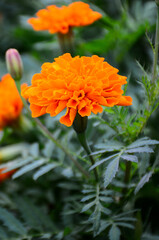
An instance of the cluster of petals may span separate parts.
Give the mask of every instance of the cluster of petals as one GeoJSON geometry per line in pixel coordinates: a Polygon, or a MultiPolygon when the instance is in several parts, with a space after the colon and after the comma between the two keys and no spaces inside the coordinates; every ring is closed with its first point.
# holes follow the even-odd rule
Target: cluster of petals
{"type": "Polygon", "coordinates": [[[71,126],[73,122],[77,112],[83,117],[88,116],[93,112],[94,114],[101,113],[103,110],[102,106],[113,107],[114,105],[127,106],[132,104],[132,98],[128,96],[122,96],[123,92],[121,88],[123,84],[126,84],[126,77],[118,75],[118,70],[110,65],[102,58],[95,55],[91,57],[81,57],[77,56],[73,58],[67,53],[55,59],[53,63],[43,63],[41,73],[35,74],[33,77],[31,86],[23,85],[22,88],[22,96],[30,101],[30,106],[32,113],[32,117],[38,117],[48,112],[52,117],[55,116],[66,109],[66,114],[59,119],[61,123],[67,126],[71,126]]]}
{"type": "Polygon", "coordinates": [[[23,106],[22,101],[19,94],[14,81],[10,74],[6,74],[1,78],[0,85],[0,129],[2,129],[6,126],[12,125],[13,122],[16,121],[20,114],[23,106]]]}
{"type": "Polygon", "coordinates": [[[28,21],[36,31],[43,30],[47,30],[51,33],[60,33],[64,34],[68,33],[70,27],[83,26],[91,24],[95,21],[101,18],[102,16],[101,14],[97,12],[92,10],[89,6],[89,5],[83,2],[74,2],[68,6],[57,7],[56,5],[51,5],[44,9],[39,10],[36,14],[37,18],[30,18],[28,21]]]}

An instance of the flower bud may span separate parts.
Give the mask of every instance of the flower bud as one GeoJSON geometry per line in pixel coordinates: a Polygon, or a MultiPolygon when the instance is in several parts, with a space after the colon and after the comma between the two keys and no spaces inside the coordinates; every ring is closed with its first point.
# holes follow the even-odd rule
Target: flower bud
{"type": "Polygon", "coordinates": [[[15,49],[8,49],[6,53],[6,62],[8,71],[12,77],[13,79],[18,81],[22,78],[23,66],[21,58],[19,52],[15,49]]]}
{"type": "Polygon", "coordinates": [[[77,134],[79,134],[84,133],[87,127],[87,120],[88,120],[87,116],[83,117],[82,117],[77,113],[73,123],[73,127],[77,134]]]}

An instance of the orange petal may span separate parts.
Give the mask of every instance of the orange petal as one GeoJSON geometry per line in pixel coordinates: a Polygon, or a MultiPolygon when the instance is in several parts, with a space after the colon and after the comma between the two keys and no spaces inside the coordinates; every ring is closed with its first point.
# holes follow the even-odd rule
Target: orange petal
{"type": "Polygon", "coordinates": [[[72,125],[76,115],[77,110],[76,110],[72,108],[67,108],[66,114],[60,118],[60,123],[61,123],[67,126],[68,127],[70,127],[72,125]]]}
{"type": "Polygon", "coordinates": [[[103,109],[100,105],[96,104],[92,104],[92,108],[93,106],[92,111],[94,114],[100,113],[104,110],[103,109]]]}
{"type": "Polygon", "coordinates": [[[119,100],[118,104],[116,105],[123,106],[127,106],[132,105],[132,98],[129,96],[122,96],[119,100]]]}
{"type": "Polygon", "coordinates": [[[30,108],[32,112],[32,116],[33,118],[38,117],[46,113],[46,107],[42,107],[32,104],[31,103],[30,108]]]}

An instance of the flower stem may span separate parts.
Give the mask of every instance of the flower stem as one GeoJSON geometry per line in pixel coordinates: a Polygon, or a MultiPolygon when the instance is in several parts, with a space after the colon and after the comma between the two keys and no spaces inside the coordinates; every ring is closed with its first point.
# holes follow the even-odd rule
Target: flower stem
{"type": "MultiPolygon", "coordinates": [[[[92,166],[96,163],[95,162],[93,156],[91,155],[91,151],[88,145],[86,138],[85,132],[81,133],[77,133],[77,138],[78,136],[79,141],[86,152],[91,162],[92,166]]],[[[98,175],[97,170],[98,169],[94,168],[94,173],[96,181],[98,182],[98,175]]]]}
{"type": "MultiPolygon", "coordinates": [[[[60,142],[56,140],[53,136],[48,130],[41,122],[38,118],[34,118],[34,120],[42,133],[44,135],[49,139],[66,154],[75,165],[82,174],[87,178],[89,178],[89,173],[78,163],[80,162],[77,162],[66,148],[62,145],[61,144],[60,142]]],[[[24,105],[30,116],[31,116],[31,114],[30,110],[26,101],[22,96],[21,98],[22,100],[24,105]]],[[[18,91],[19,91],[19,95],[20,93],[20,82],[17,81],[16,83],[18,91]]]]}
{"type": "Polygon", "coordinates": [[[153,84],[155,84],[156,77],[157,71],[157,67],[158,53],[159,37],[159,7],[157,4],[157,15],[156,26],[156,30],[155,45],[154,57],[153,66],[152,81],[153,84]]]}
{"type": "MultiPolygon", "coordinates": [[[[94,165],[95,162],[93,156],[91,155],[91,151],[88,145],[85,133],[87,126],[88,117],[87,116],[83,117],[82,117],[77,111],[76,116],[73,123],[73,127],[76,133],[77,133],[77,138],[78,136],[79,141],[86,152],[90,160],[92,165],[94,165]]],[[[98,181],[98,174],[96,168],[94,169],[94,173],[97,183],[98,181]]]]}
{"type": "Polygon", "coordinates": [[[63,54],[66,53],[70,53],[73,57],[74,55],[74,51],[73,36],[73,32],[71,27],[68,32],[69,33],[64,34],[60,33],[57,34],[59,43],[61,50],[61,51],[63,54]]]}

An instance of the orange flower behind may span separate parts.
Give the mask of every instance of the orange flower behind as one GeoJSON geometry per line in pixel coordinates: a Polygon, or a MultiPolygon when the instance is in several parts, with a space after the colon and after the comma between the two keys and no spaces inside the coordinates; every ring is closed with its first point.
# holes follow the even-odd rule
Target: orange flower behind
{"type": "Polygon", "coordinates": [[[14,81],[10,75],[11,74],[7,74],[3,76],[0,82],[0,129],[2,129],[6,126],[12,125],[13,122],[16,121],[20,114],[22,110],[23,105],[19,94],[14,81]]]}
{"type": "Polygon", "coordinates": [[[51,5],[44,9],[39,10],[36,14],[38,18],[30,18],[28,21],[36,31],[43,30],[47,30],[51,33],[60,33],[65,34],[69,32],[69,28],[72,27],[89,25],[93,23],[95,21],[101,18],[102,16],[101,14],[92,10],[89,6],[89,5],[83,2],[74,2],[68,6],[57,7],[56,5],[51,5]]]}
{"type": "Polygon", "coordinates": [[[103,112],[102,106],[112,107],[113,105],[127,106],[132,104],[132,98],[128,96],[122,96],[123,92],[121,88],[123,84],[126,84],[126,77],[118,75],[118,70],[110,65],[101,58],[97,56],[87,57],[79,57],[79,56],[72,58],[69,52],[55,59],[55,62],[51,63],[43,63],[41,73],[33,75],[32,86],[28,87],[26,84],[22,86],[22,96],[28,99],[31,105],[30,106],[32,113],[32,117],[38,117],[48,112],[52,117],[57,115],[66,108],[66,113],[60,120],[61,123],[67,126],[71,126],[73,122],[77,112],[83,117],[88,116],[93,112],[95,114],[103,112]]]}
{"type": "Polygon", "coordinates": [[[0,170],[0,183],[11,177],[15,171],[15,170],[10,171],[5,173],[2,172],[7,169],[5,168],[1,169],[0,170]]]}

